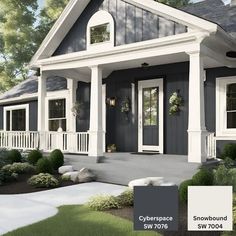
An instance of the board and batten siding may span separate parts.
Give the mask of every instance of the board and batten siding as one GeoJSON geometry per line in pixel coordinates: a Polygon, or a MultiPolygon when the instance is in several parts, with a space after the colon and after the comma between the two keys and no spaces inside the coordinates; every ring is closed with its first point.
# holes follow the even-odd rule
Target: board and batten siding
{"type": "Polygon", "coordinates": [[[29,131],[37,131],[37,116],[38,112],[37,101],[30,101],[28,102],[20,103],[16,103],[5,105],[1,105],[0,108],[0,130],[3,130],[4,128],[4,123],[3,118],[4,120],[4,115],[3,113],[4,107],[12,106],[17,105],[29,104],[29,131]]]}
{"type": "Polygon", "coordinates": [[[159,16],[147,11],[125,2],[121,0],[92,0],[88,5],[73,26],[67,35],[57,49],[54,54],[54,56],[59,55],[86,50],[86,35],[87,25],[89,20],[93,14],[100,10],[104,10],[109,12],[113,17],[115,24],[115,45],[117,46],[137,42],[178,34],[186,32],[187,30],[186,26],[181,25],[177,23],[159,16]]]}

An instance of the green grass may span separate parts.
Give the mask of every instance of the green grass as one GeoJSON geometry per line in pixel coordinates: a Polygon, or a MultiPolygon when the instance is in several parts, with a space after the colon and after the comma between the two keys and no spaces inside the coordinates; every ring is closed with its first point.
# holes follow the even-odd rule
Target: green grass
{"type": "Polygon", "coordinates": [[[87,207],[83,206],[64,206],[59,208],[59,212],[56,216],[32,225],[16,230],[4,235],[7,236],[158,236],[159,234],[152,232],[133,232],[133,223],[127,220],[102,212],[91,211],[87,207]]]}

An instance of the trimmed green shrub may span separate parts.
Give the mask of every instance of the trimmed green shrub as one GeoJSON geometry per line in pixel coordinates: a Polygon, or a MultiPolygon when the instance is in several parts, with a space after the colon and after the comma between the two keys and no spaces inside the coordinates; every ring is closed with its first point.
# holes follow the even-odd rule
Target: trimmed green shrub
{"type": "Polygon", "coordinates": [[[0,172],[0,185],[1,185],[6,182],[14,181],[18,178],[18,174],[16,173],[12,173],[6,170],[1,169],[0,172]]]}
{"type": "Polygon", "coordinates": [[[52,164],[54,170],[58,170],[59,167],[63,166],[64,162],[64,156],[62,152],[58,149],[53,150],[50,154],[50,157],[49,157],[52,164]]]}
{"type": "Polygon", "coordinates": [[[40,173],[40,174],[32,176],[28,181],[28,184],[37,188],[54,188],[59,186],[59,182],[55,177],[50,174],[46,173],[40,173]]]}
{"type": "Polygon", "coordinates": [[[128,189],[116,197],[117,200],[119,205],[123,207],[126,207],[133,206],[134,202],[134,194],[133,190],[129,189],[128,189]]]}
{"type": "Polygon", "coordinates": [[[205,168],[200,169],[192,178],[192,181],[194,185],[201,186],[208,186],[213,185],[214,180],[214,176],[212,171],[205,168]]]}
{"type": "Polygon", "coordinates": [[[36,165],[36,163],[37,163],[39,159],[43,158],[43,157],[42,153],[38,150],[32,150],[28,155],[28,162],[31,164],[36,165]]]}
{"type": "Polygon", "coordinates": [[[181,203],[186,203],[188,198],[188,186],[193,186],[193,182],[192,179],[188,179],[190,180],[186,180],[181,183],[179,187],[179,198],[181,203]]]}
{"type": "Polygon", "coordinates": [[[225,145],[222,153],[221,158],[224,159],[227,157],[233,159],[231,160],[236,160],[236,143],[230,143],[225,145]]]}
{"type": "Polygon", "coordinates": [[[1,168],[6,165],[9,164],[10,164],[10,160],[8,158],[8,151],[5,149],[0,149],[0,168],[1,168]]]}
{"type": "Polygon", "coordinates": [[[40,159],[39,159],[36,165],[36,169],[38,173],[47,173],[52,174],[53,172],[52,164],[51,164],[50,160],[45,157],[44,157],[40,159]]]}
{"type": "Polygon", "coordinates": [[[228,185],[228,184],[230,181],[231,177],[229,171],[229,169],[224,166],[226,165],[220,165],[214,172],[214,185],[220,185],[218,186],[228,185]]]}
{"type": "Polygon", "coordinates": [[[103,211],[111,209],[116,209],[120,208],[120,206],[116,198],[116,197],[108,195],[99,195],[92,197],[87,204],[88,207],[93,210],[99,211],[103,211]]]}
{"type": "Polygon", "coordinates": [[[7,171],[10,173],[24,174],[28,174],[33,173],[35,172],[35,168],[34,166],[27,163],[12,163],[14,164],[5,165],[2,169],[2,170],[7,171]]]}
{"type": "Polygon", "coordinates": [[[14,149],[10,151],[7,153],[8,158],[11,164],[12,163],[21,162],[22,157],[21,159],[21,154],[18,150],[14,150],[14,149]]]}

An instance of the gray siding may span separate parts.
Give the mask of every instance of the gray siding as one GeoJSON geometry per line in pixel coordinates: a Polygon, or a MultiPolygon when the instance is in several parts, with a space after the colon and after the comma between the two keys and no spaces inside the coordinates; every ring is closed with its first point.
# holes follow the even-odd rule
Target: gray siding
{"type": "Polygon", "coordinates": [[[37,113],[38,115],[37,106],[37,101],[29,101],[31,102],[17,103],[9,104],[4,106],[0,106],[0,130],[4,128],[3,125],[3,119],[4,117],[3,112],[3,108],[9,106],[24,104],[29,104],[29,130],[32,131],[37,131],[37,113]]]}
{"type": "Polygon", "coordinates": [[[85,50],[86,50],[86,32],[87,24],[92,15],[99,10],[104,10],[109,12],[113,16],[115,23],[115,45],[120,45],[143,41],[152,39],[186,32],[186,27],[174,22],[158,16],[152,13],[127,3],[121,0],[92,0],[88,5],[69,32],[53,55],[58,55],[85,50]]]}

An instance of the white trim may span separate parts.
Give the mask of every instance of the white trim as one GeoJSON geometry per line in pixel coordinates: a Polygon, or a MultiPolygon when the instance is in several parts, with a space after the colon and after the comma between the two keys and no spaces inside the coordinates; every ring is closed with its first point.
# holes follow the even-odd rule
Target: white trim
{"type": "Polygon", "coordinates": [[[230,76],[228,77],[222,77],[216,78],[216,136],[223,137],[231,137],[236,136],[236,128],[234,129],[228,129],[227,126],[226,101],[227,85],[231,84],[232,83],[236,83],[236,76],[230,76]]]}
{"type": "Polygon", "coordinates": [[[161,153],[165,152],[164,151],[164,95],[163,84],[163,80],[164,79],[160,78],[159,79],[155,79],[139,81],[138,84],[138,151],[141,152],[145,150],[150,151],[158,151],[161,153]],[[159,138],[159,146],[147,146],[143,145],[143,116],[142,112],[143,106],[142,108],[143,100],[143,88],[148,88],[151,87],[159,87],[159,138]]]}
{"type": "Polygon", "coordinates": [[[106,150],[106,84],[103,84],[102,87],[102,111],[103,115],[102,119],[103,123],[103,132],[104,130],[103,137],[103,151],[105,154],[106,150]]]}
{"type": "MultiPolygon", "coordinates": [[[[7,122],[7,111],[10,111],[11,114],[13,110],[18,110],[25,109],[26,116],[25,120],[26,124],[25,123],[26,130],[24,131],[29,131],[29,104],[23,104],[21,105],[5,106],[4,109],[4,118],[3,116],[4,124],[4,131],[6,131],[7,127],[6,128],[7,122]]],[[[10,113],[10,131],[12,131],[12,116],[10,113]]]]}
{"type": "Polygon", "coordinates": [[[90,18],[90,19],[87,25],[87,34],[86,32],[87,40],[87,50],[98,52],[96,51],[102,51],[105,49],[114,47],[115,37],[114,39],[115,27],[114,20],[111,14],[106,11],[102,10],[97,12],[90,18]],[[91,30],[90,32],[91,27],[99,26],[100,25],[107,24],[108,22],[110,29],[110,39],[109,41],[93,44],[91,44],[91,34],[90,36],[91,30]]]}
{"type": "Polygon", "coordinates": [[[37,100],[38,96],[38,93],[31,93],[33,94],[28,94],[15,97],[11,98],[4,99],[0,100],[0,105],[5,104],[11,103],[14,102],[19,102],[20,99],[21,103],[23,101],[27,101],[32,100],[36,98],[37,100]]]}

